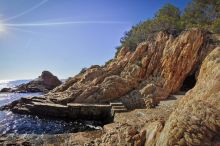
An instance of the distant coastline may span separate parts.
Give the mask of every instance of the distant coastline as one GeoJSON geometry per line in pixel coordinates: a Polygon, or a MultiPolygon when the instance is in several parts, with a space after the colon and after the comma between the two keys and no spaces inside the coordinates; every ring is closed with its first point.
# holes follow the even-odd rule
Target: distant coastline
{"type": "MultiPolygon", "coordinates": [[[[0,90],[4,88],[13,88],[19,85],[28,83],[29,82],[34,79],[21,79],[19,80],[0,80],[0,90]]],[[[67,80],[65,79],[61,79],[62,82],[65,82],[67,80]]]]}
{"type": "Polygon", "coordinates": [[[21,80],[0,80],[0,90],[3,88],[13,88],[19,85],[27,83],[31,81],[31,79],[23,79],[21,80]]]}

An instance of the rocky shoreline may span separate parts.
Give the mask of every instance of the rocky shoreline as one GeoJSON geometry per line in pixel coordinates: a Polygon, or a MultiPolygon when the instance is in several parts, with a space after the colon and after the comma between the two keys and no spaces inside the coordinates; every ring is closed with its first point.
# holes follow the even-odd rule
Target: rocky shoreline
{"type": "MultiPolygon", "coordinates": [[[[182,146],[189,145],[212,145],[216,146],[220,144],[220,99],[220,48],[214,35],[199,29],[193,29],[182,32],[178,37],[163,31],[156,34],[154,38],[140,44],[133,53],[127,48],[122,48],[116,57],[108,64],[104,66],[93,66],[80,73],[41,97],[23,98],[8,105],[2,108],[5,110],[10,110],[16,112],[22,111],[29,114],[41,115],[66,116],[66,112],[72,111],[68,108],[78,104],[83,107],[79,115],[85,113],[92,115],[90,110],[95,111],[94,113],[98,113],[105,110],[96,110],[91,108],[91,105],[108,105],[105,107],[109,112],[113,107],[109,108],[110,103],[121,103],[116,109],[123,112],[116,112],[112,123],[105,125],[102,131],[96,131],[98,136],[94,138],[89,132],[85,132],[87,140],[83,144],[104,146],[107,145],[132,145],[139,146],[143,145],[150,146],[169,146],[178,145],[182,146]],[[193,88],[176,100],[168,100],[170,96],[179,92],[183,89],[193,88]],[[188,82],[192,78],[194,82],[188,82]],[[68,109],[64,111],[61,109],[68,109]]],[[[64,135],[59,136],[65,140],[57,144],[72,144],[77,136],[75,133],[73,137],[65,139],[64,135]]],[[[85,137],[81,137],[77,145],[81,145],[85,137]]],[[[7,143],[8,139],[6,135],[6,140],[2,143],[7,143]]],[[[45,146],[48,140],[45,138],[45,146]]],[[[32,139],[33,144],[36,139],[32,139]]]]}
{"type": "MultiPolygon", "coordinates": [[[[22,99],[16,103],[13,103],[9,106],[12,111],[21,111],[24,109],[28,109],[36,106],[32,103],[38,102],[41,103],[65,106],[72,103],[91,104],[110,104],[110,102],[120,102],[124,105],[126,109],[131,110],[139,108],[153,108],[158,104],[160,100],[166,99],[170,95],[179,91],[182,86],[190,86],[191,83],[186,82],[188,77],[194,76],[192,77],[196,80],[199,70],[204,59],[216,46],[212,43],[214,39],[210,33],[197,29],[193,29],[182,33],[177,37],[175,37],[171,34],[164,32],[160,32],[155,35],[154,39],[140,44],[134,52],[132,52],[127,48],[122,48],[118,55],[112,62],[105,66],[93,66],[73,77],[68,79],[68,80],[48,93],[41,97],[36,97],[28,99],[22,99]]],[[[42,111],[40,112],[43,114],[46,112],[42,111]]]]}
{"type": "Polygon", "coordinates": [[[77,146],[86,145],[90,146],[95,145],[118,145],[116,144],[124,145],[129,143],[134,145],[135,141],[145,141],[144,140],[145,133],[143,129],[148,123],[159,120],[161,121],[166,121],[171,113],[175,109],[176,103],[183,95],[177,95],[176,98],[172,98],[161,102],[156,109],[137,109],[133,111],[129,112],[116,113],[114,117],[113,122],[105,125],[102,130],[97,130],[85,132],[70,133],[51,135],[46,134],[40,135],[33,134],[19,135],[9,134],[11,135],[2,135],[0,139],[0,144],[4,144],[31,145],[75,145],[77,146]],[[133,137],[139,137],[139,139],[137,140],[133,137]],[[137,135],[142,135],[142,139],[137,135]],[[118,141],[119,138],[123,141],[118,141]],[[117,137],[120,136],[121,138],[117,137]]]}
{"type": "Polygon", "coordinates": [[[8,105],[1,107],[1,110],[10,110],[15,113],[22,114],[27,114],[36,115],[40,117],[45,117],[50,118],[48,117],[55,118],[64,119],[75,120],[79,119],[84,120],[97,120],[105,122],[111,121],[114,114],[115,110],[113,112],[113,108],[118,107],[110,105],[115,103],[107,104],[83,104],[73,103],[65,105],[53,103],[48,101],[41,97],[24,97],[19,100],[17,100],[8,105]]]}

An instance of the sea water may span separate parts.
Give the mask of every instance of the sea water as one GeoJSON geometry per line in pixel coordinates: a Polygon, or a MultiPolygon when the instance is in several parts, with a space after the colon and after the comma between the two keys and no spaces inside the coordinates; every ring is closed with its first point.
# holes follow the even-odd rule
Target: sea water
{"type": "MultiPolygon", "coordinates": [[[[43,119],[36,116],[26,115],[15,114],[10,111],[0,111],[0,134],[55,134],[68,133],[72,133],[82,131],[88,131],[96,129],[101,129],[102,123],[98,121],[83,121],[81,120],[69,121],[50,119],[43,119]]],[[[34,96],[40,96],[43,94],[41,93],[11,93],[0,93],[0,107],[10,103],[21,98],[21,97],[34,96]]],[[[7,86],[2,86],[5,87],[9,87],[7,86]]]]}

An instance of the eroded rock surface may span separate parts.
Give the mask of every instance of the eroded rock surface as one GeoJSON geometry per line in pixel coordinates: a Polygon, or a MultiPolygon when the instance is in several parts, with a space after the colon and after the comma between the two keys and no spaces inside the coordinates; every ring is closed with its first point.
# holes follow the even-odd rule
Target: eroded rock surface
{"type": "MultiPolygon", "coordinates": [[[[186,77],[192,74],[198,74],[199,69],[203,60],[215,46],[212,43],[212,35],[198,29],[194,29],[182,32],[177,38],[165,32],[160,32],[156,34],[153,40],[152,39],[140,44],[134,52],[130,52],[129,48],[122,48],[115,59],[113,59],[112,62],[104,66],[94,65],[87,69],[83,69],[79,74],[72,78],[69,78],[67,81],[50,92],[43,97],[46,101],[58,104],[66,105],[69,103],[98,103],[121,102],[125,105],[127,109],[146,108],[144,107],[150,108],[154,107],[158,104],[160,100],[166,99],[169,95],[178,91],[181,87],[186,77]]],[[[15,105],[15,109],[19,109],[19,106],[26,107],[26,103],[19,102],[19,105],[15,105]]],[[[41,76],[38,81],[43,84],[45,83],[41,76]]],[[[46,84],[48,88],[52,88],[50,85],[46,84]]],[[[32,84],[36,84],[34,80],[32,84]]]]}
{"type": "MultiPolygon", "coordinates": [[[[143,145],[150,146],[155,145],[159,146],[188,145],[219,145],[220,141],[220,70],[220,49],[213,41],[212,34],[196,29],[182,32],[177,38],[164,32],[160,32],[155,36],[154,41],[150,40],[140,44],[134,52],[130,52],[128,48],[122,48],[116,58],[110,63],[105,66],[93,66],[83,71],[74,77],[69,79],[63,84],[47,94],[43,97],[46,102],[66,105],[69,103],[108,103],[114,101],[121,101],[129,109],[152,107],[159,105],[161,100],[167,99],[168,96],[179,91],[185,79],[190,75],[195,75],[196,83],[195,87],[191,90],[179,101],[177,105],[167,108],[161,109],[157,112],[158,108],[152,109],[146,109],[153,114],[152,119],[150,114],[136,113],[137,122],[132,122],[133,117],[127,114],[125,118],[117,121],[117,114],[115,118],[115,123],[105,126],[101,137],[92,142],[98,145],[125,145],[129,144],[138,146],[143,145]],[[138,121],[143,115],[146,116],[143,120],[138,121]]],[[[19,101],[19,105],[11,105],[10,109],[25,107],[25,103],[19,101]]]]}
{"type": "MultiPolygon", "coordinates": [[[[170,116],[164,108],[159,108],[161,109],[159,113],[155,113],[158,109],[151,109],[152,111],[148,114],[144,116],[144,120],[142,119],[143,115],[141,113],[139,118],[137,117],[133,117],[129,114],[122,118],[115,117],[116,119],[115,123],[116,127],[107,128],[105,133],[102,137],[100,145],[109,144],[118,145],[125,145],[130,143],[132,145],[143,145],[143,140],[145,146],[171,146],[175,145],[184,146],[188,145],[193,146],[201,145],[202,146],[211,146],[209,145],[218,146],[220,143],[220,111],[219,107],[220,103],[219,101],[220,95],[220,47],[217,47],[205,58],[199,71],[198,79],[195,87],[191,90],[183,97],[181,97],[175,106],[170,116]],[[126,131],[131,131],[129,136],[126,136],[126,131]],[[127,123],[125,124],[119,124],[117,129],[117,122],[127,123]],[[152,113],[154,117],[159,116],[158,118],[150,118],[152,113]],[[147,124],[144,126],[143,121],[147,124]],[[125,139],[123,142],[123,138],[125,139]],[[131,126],[134,125],[135,127],[131,126]]],[[[149,86],[153,88],[146,88],[150,90],[154,88],[151,86],[149,86]]],[[[134,113],[138,114],[138,110],[134,113]]]]}
{"type": "Polygon", "coordinates": [[[164,128],[159,137],[156,141],[156,145],[160,146],[161,145],[196,145],[219,145],[220,143],[220,82],[220,48],[218,47],[209,54],[203,62],[202,66],[200,70],[197,83],[193,90],[187,93],[187,94],[179,103],[177,108],[171,115],[166,123],[164,128]]]}
{"type": "Polygon", "coordinates": [[[105,66],[93,66],[84,71],[72,78],[68,79],[65,83],[58,87],[44,97],[58,103],[66,104],[69,103],[104,103],[116,100],[123,100],[125,98],[131,99],[133,95],[134,91],[136,91],[137,98],[146,99],[152,99],[152,101],[158,101],[156,100],[166,99],[168,95],[177,92],[181,87],[185,78],[193,72],[197,72],[204,57],[214,48],[210,43],[210,35],[197,29],[183,32],[177,38],[164,32],[159,32],[155,37],[153,41],[151,40],[140,44],[134,52],[130,52],[128,48],[122,48],[116,58],[110,63],[105,66]],[[147,91],[145,87],[153,86],[154,89],[147,91]]]}

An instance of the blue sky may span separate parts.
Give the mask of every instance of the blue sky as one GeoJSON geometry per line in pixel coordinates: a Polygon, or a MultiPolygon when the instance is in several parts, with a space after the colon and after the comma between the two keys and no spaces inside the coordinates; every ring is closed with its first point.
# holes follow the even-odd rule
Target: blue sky
{"type": "Polygon", "coordinates": [[[49,70],[60,78],[66,78],[75,75],[84,67],[88,67],[94,64],[102,65],[103,64],[114,56],[116,46],[120,45],[120,38],[123,36],[124,32],[129,30],[131,26],[139,22],[153,17],[153,16],[157,10],[167,3],[171,3],[183,9],[190,0],[105,0],[0,0],[0,69],[0,80],[13,79],[32,79],[37,77],[44,70],[49,70]],[[1,31],[2,26],[4,31],[1,31]]]}

